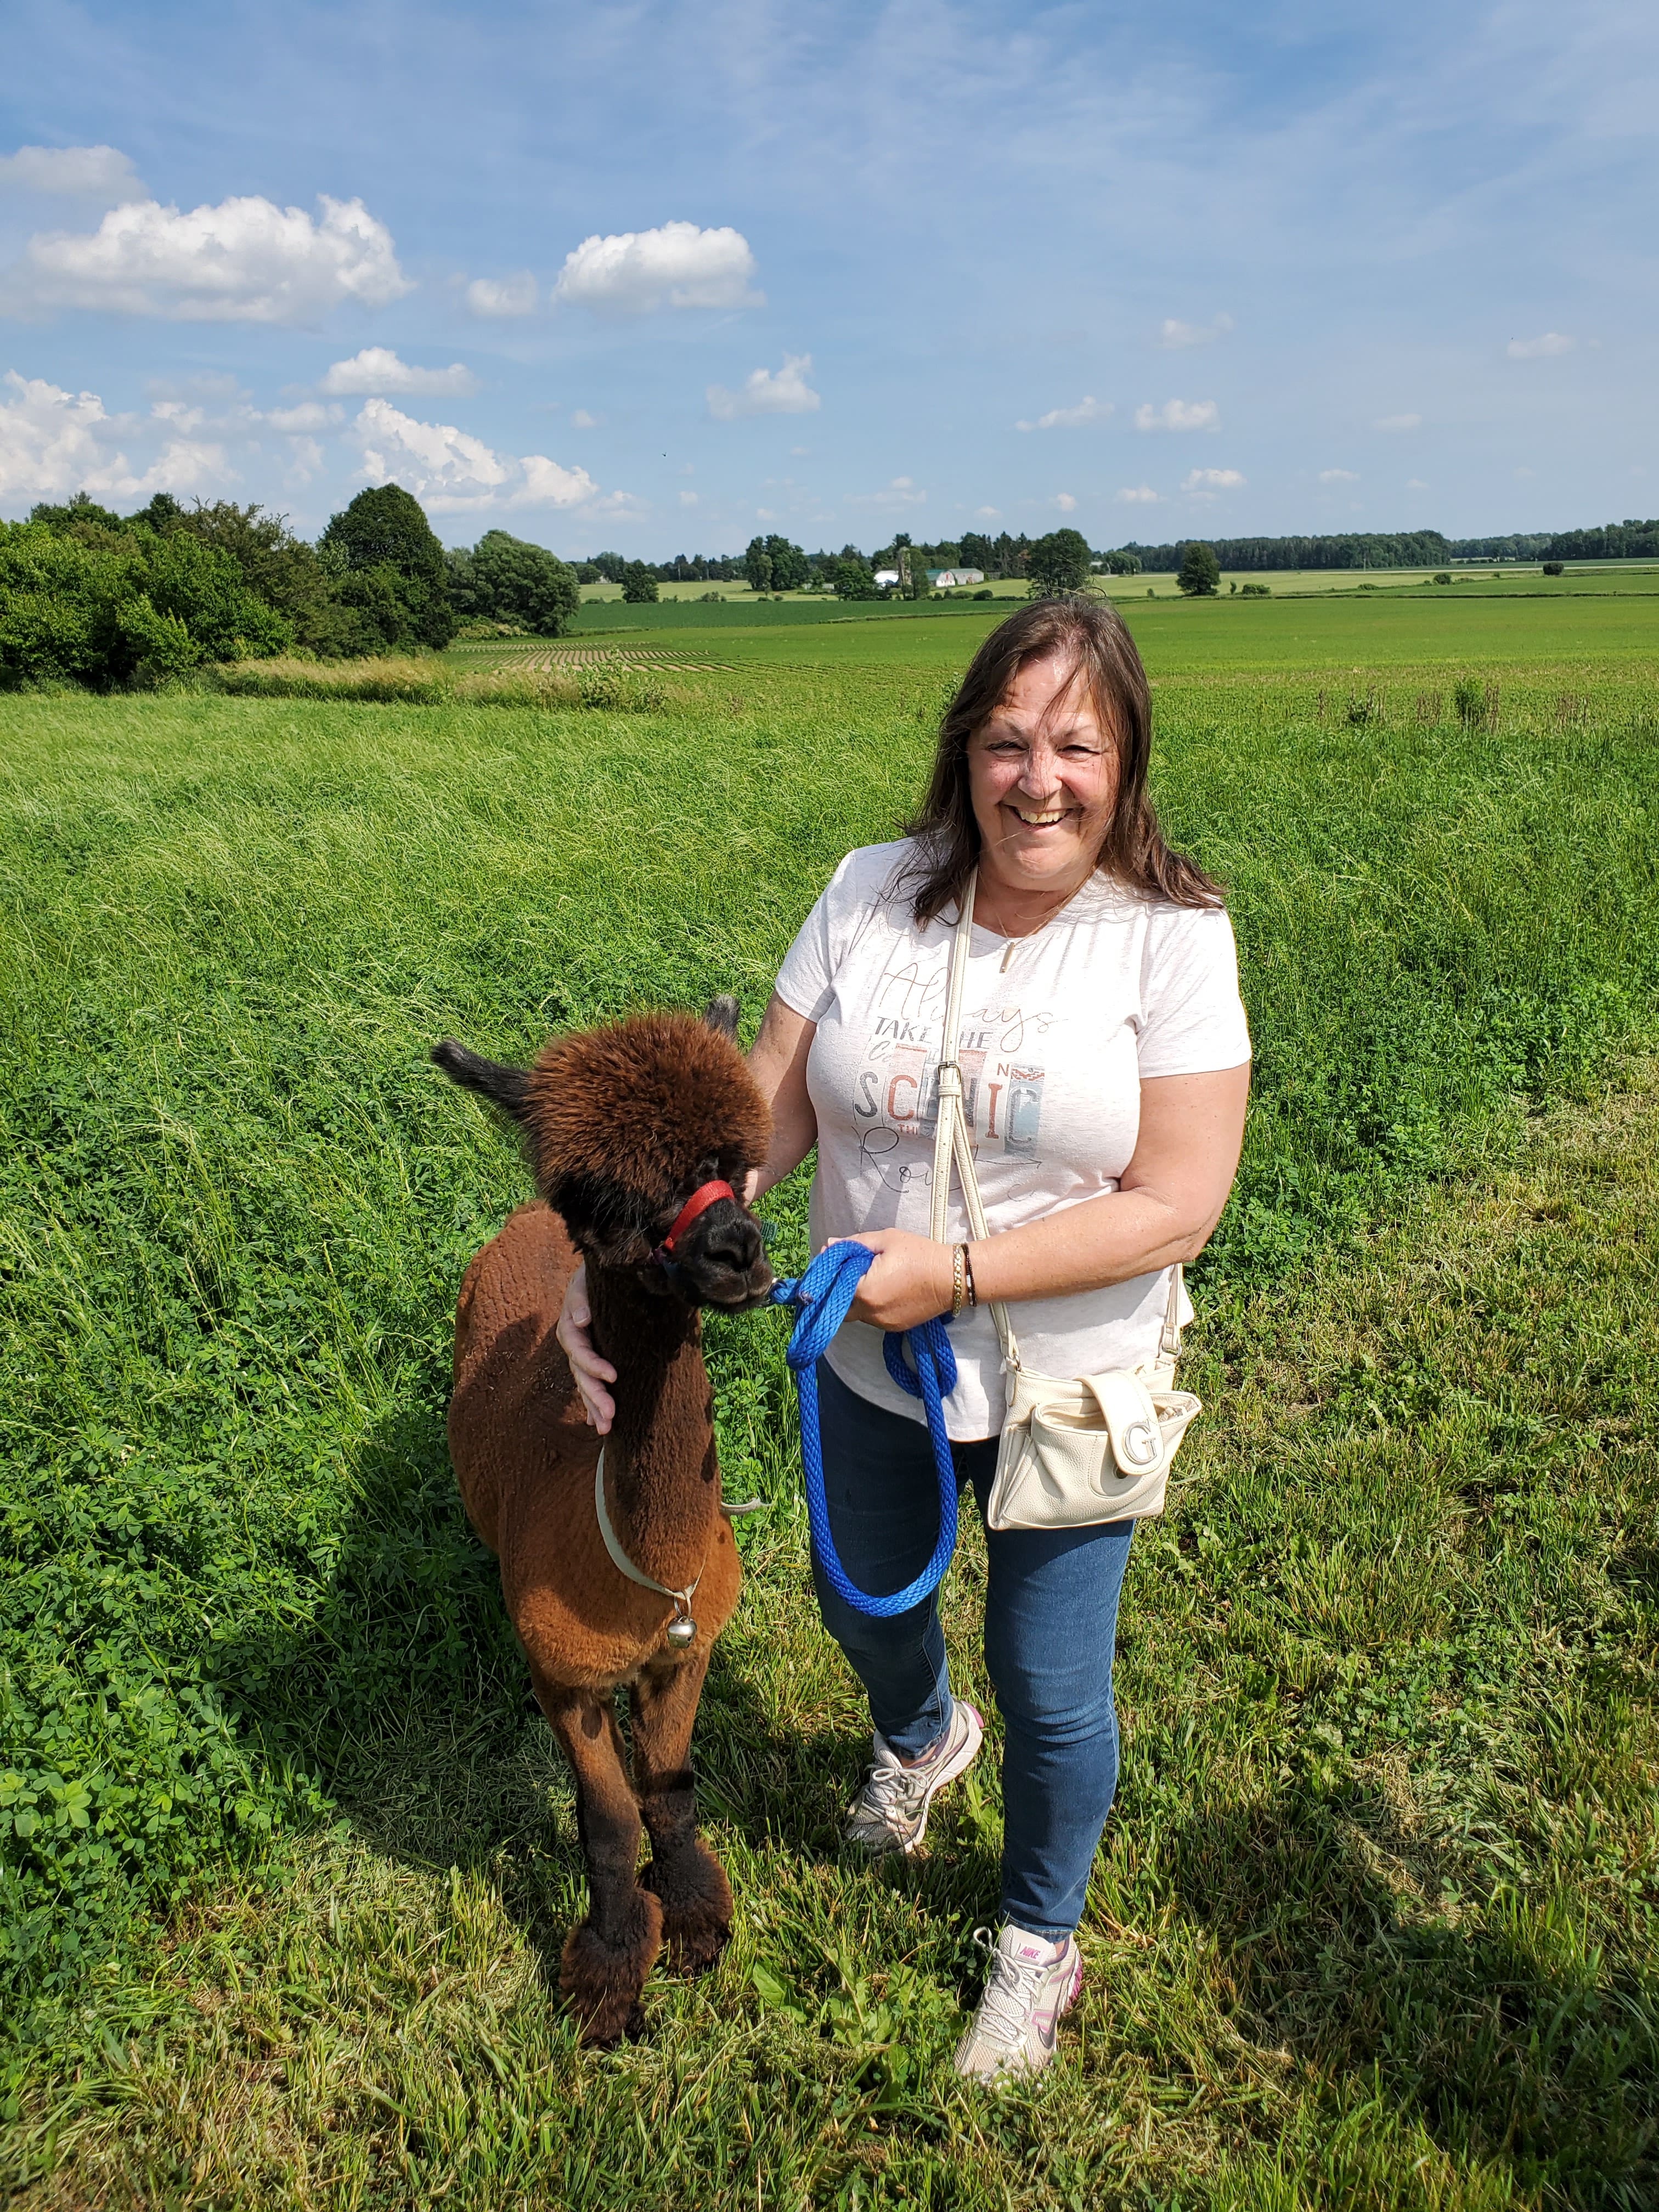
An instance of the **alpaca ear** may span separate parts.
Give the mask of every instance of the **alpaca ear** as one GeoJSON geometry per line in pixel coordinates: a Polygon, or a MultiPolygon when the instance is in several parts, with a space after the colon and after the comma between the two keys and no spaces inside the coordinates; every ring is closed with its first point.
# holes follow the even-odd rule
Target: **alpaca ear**
{"type": "Polygon", "coordinates": [[[445,1039],[433,1048],[430,1057],[456,1084],[477,1092],[515,1119],[522,1119],[527,1104],[530,1072],[495,1063],[471,1052],[453,1039],[445,1039]]]}
{"type": "Polygon", "coordinates": [[[736,1039],[739,1009],[737,999],[730,994],[720,994],[710,1001],[704,1017],[707,1026],[717,1033],[735,1042],[736,1039]]]}

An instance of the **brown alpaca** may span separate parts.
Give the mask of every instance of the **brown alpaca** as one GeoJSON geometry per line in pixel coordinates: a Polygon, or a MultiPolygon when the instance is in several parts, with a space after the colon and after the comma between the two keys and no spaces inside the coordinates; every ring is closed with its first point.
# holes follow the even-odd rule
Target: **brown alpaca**
{"type": "Polygon", "coordinates": [[[769,1143],[770,1116],[734,1043],[736,1004],[724,999],[708,1016],[647,1015],[551,1042],[530,1071],[499,1066],[447,1040],[432,1056],[456,1080],[489,1097],[522,1125],[541,1201],[520,1207],[465,1271],[457,1314],[449,1443],[467,1513],[481,1538],[498,1554],[504,1601],[529,1661],[535,1694],[576,1776],[578,1829],[590,1879],[590,1917],[565,1942],[560,1984],[588,2043],[608,2044],[642,2026],[639,1994],[660,1948],[693,1971],[711,1964],[728,1937],[733,1905],[724,1872],[696,1836],[690,1738],[713,1642],[736,1605],[741,1571],[721,1498],[698,1310],[704,1302],[733,1311],[761,1303],[772,1285],[758,1228],[740,1194],[769,1143]],[[553,1329],[579,1254],[586,1260],[594,1343],[617,1369],[616,1421],[605,1444],[604,1488],[615,1535],[635,1567],[670,1590],[695,1589],[695,1635],[682,1647],[667,1635],[679,1612],[673,1600],[629,1580],[608,1555],[595,1513],[595,1475],[599,1450],[553,1329]],[[626,1685],[631,1703],[631,1784],[612,1700],[626,1685]],[[662,1243],[694,1193],[706,1202],[664,1254],[662,1243]],[[653,1850],[638,1873],[641,1816],[653,1850]],[[738,1194],[708,1199],[714,1180],[738,1194]]]}

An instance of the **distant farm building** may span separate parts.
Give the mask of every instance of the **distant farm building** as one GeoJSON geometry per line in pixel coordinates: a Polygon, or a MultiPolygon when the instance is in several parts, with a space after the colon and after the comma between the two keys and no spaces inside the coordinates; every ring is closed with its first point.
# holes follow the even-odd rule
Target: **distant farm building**
{"type": "Polygon", "coordinates": [[[984,572],[975,568],[957,567],[954,568],[927,570],[927,578],[930,586],[937,588],[946,589],[964,586],[982,584],[985,580],[984,572]]]}

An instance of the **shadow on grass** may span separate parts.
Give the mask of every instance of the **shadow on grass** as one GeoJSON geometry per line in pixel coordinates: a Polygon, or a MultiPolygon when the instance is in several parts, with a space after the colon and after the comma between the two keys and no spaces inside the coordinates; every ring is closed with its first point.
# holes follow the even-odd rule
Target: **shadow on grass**
{"type": "MultiPolygon", "coordinates": [[[[1392,2106],[1413,2110],[1449,2154],[1510,2160],[1521,2185],[1566,2203],[1635,2207],[1659,2197],[1659,2000],[1649,1982],[1612,1974],[1565,1909],[1501,1893],[1474,1911],[1455,1895],[1458,1862],[1401,1826],[1384,1795],[1358,1783],[1335,1791],[1304,1778],[1259,1803],[1191,1804],[1169,1838],[1164,1880],[1180,1918],[1213,1936],[1239,2026],[1252,2041],[1285,2048],[1316,2082],[1358,2081],[1392,2106]]],[[[466,1524],[449,1468],[440,1406],[389,1414],[349,1470],[357,1500],[324,1600],[302,1627],[228,1651],[220,1680],[265,1757],[305,1765],[376,1850],[410,1865],[483,1873],[538,1956],[550,2001],[565,1934],[586,1909],[570,1779],[554,1739],[529,1698],[527,1670],[502,1608],[495,1564],[466,1524]]],[[[902,1891],[937,1937],[992,1911],[997,1887],[995,1808],[973,1791],[951,1807],[928,1860],[879,1872],[832,1871],[837,1819],[864,1748],[841,1721],[812,1713],[781,1726],[764,1675],[766,1641],[735,1633],[716,1650],[695,1741],[703,1816],[732,1863],[739,1899],[767,1861],[800,1899],[785,1908],[821,1950],[869,1908],[860,1884],[902,1891]]]]}
{"type": "MultiPolygon", "coordinates": [[[[565,1935],[586,1913],[586,1875],[576,1838],[574,1788],[566,1762],[530,1691],[528,1669],[501,1601],[496,1563],[467,1523],[449,1462],[441,1407],[392,1412],[359,1449],[347,1478],[358,1504],[341,1535],[327,1591],[302,1627],[218,1649],[218,1688],[237,1712],[256,1757],[306,1770],[375,1851],[414,1867],[483,1873],[537,1953],[551,1992],[565,1935]]],[[[701,1818],[717,1851],[738,1838],[755,1858],[833,1858],[838,1820],[865,1751],[864,1741],[822,1717],[805,1727],[779,1725],[751,1673],[757,1650],[734,1635],[716,1646],[693,1741],[701,1818]]],[[[963,1869],[908,1869],[907,1886],[920,1893],[961,1887],[963,1869]]],[[[995,1894],[994,1860],[972,1866],[975,1886],[995,1894]]]]}
{"type": "Polygon", "coordinates": [[[1455,1892],[1460,1861],[1400,1829],[1384,1798],[1358,1790],[1339,1797],[1293,1784],[1277,1799],[1194,1812],[1174,1834],[1170,1854],[1174,1893],[1182,1913],[1212,1931],[1237,2001],[1238,2022],[1251,2040],[1280,2049],[1316,2077],[1358,2076],[1391,2105],[1411,2107],[1449,2154],[1509,2160],[1521,2185],[1570,2205],[1649,2206],[1659,2193],[1659,1994],[1644,1978],[1612,1976],[1565,1907],[1504,1890],[1475,1911],[1455,1892]]]}

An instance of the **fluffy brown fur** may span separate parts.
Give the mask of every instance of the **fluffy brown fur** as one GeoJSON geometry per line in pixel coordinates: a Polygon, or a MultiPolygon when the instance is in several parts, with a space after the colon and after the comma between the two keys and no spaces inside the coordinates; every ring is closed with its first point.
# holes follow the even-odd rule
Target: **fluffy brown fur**
{"type": "Polygon", "coordinates": [[[737,1551],[723,1516],[697,1307],[707,1300],[735,1310],[763,1298],[771,1279],[741,1189],[770,1141],[769,1115],[730,1036],[684,1015],[650,1015],[553,1042],[529,1073],[500,1067],[447,1043],[434,1054],[453,1077],[493,1098],[524,1126],[543,1202],[520,1208],[467,1268],[458,1307],[449,1443],[469,1517],[499,1557],[504,1599],[529,1661],[534,1691],[577,1777],[579,1832],[590,1875],[591,1914],[566,1942],[560,1983],[588,2042],[608,2043],[641,2026],[640,1992],[662,1942],[688,1967],[708,1965],[726,1941],[733,1905],[723,1872],[697,1837],[689,1746],[710,1649],[735,1605],[741,1577],[737,1551]],[[637,1567],[672,1589],[697,1581],[695,1642],[681,1651],[664,1642],[673,1604],[623,1577],[605,1553],[592,1504],[599,1439],[588,1427],[554,1327],[579,1252],[587,1259],[595,1344],[617,1366],[617,1419],[606,1448],[606,1492],[617,1537],[637,1567]],[[672,1272],[650,1257],[692,1188],[718,1177],[740,1194],[708,1207],[678,1243],[672,1272]],[[633,1710],[630,1778],[611,1700],[625,1686],[633,1710]],[[636,1863],[642,1821],[653,1854],[641,1877],[636,1863]]]}

